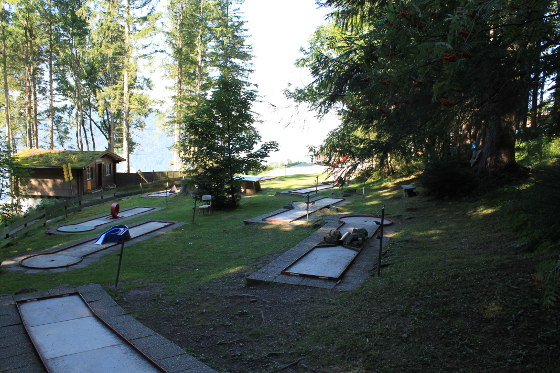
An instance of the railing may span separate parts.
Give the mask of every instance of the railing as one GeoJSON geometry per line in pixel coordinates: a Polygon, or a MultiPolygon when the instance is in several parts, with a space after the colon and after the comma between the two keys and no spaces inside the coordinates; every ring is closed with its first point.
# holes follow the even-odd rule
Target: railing
{"type": "Polygon", "coordinates": [[[181,178],[177,179],[160,180],[148,183],[138,183],[138,185],[121,188],[115,188],[110,190],[69,199],[64,200],[48,206],[43,206],[36,208],[20,217],[17,218],[10,222],[0,226],[0,248],[12,242],[15,237],[28,232],[30,229],[38,227],[46,227],[47,221],[79,211],[83,208],[100,204],[105,202],[124,197],[137,194],[141,194],[170,187],[173,182],[180,182],[181,178]]]}

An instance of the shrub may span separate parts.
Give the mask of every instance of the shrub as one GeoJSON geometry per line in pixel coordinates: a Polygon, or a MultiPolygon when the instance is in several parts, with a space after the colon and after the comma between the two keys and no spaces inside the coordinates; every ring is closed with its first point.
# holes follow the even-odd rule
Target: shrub
{"type": "Polygon", "coordinates": [[[425,193],[438,198],[452,197],[457,197],[469,194],[478,186],[478,177],[470,167],[468,163],[455,160],[441,160],[428,163],[423,173],[420,177],[420,182],[424,188],[425,193]]]}
{"type": "Polygon", "coordinates": [[[212,196],[212,204],[214,208],[221,209],[228,209],[237,207],[238,202],[240,198],[240,182],[236,180],[232,182],[230,178],[230,174],[224,169],[220,167],[209,167],[208,169],[203,171],[194,177],[193,180],[196,185],[196,196],[200,198],[203,195],[207,194],[212,196]]]}

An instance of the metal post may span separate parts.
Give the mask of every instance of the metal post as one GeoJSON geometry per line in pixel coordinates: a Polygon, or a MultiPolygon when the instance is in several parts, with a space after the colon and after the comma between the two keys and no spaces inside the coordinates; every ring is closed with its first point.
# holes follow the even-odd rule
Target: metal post
{"type": "Polygon", "coordinates": [[[168,206],[168,201],[167,199],[169,191],[169,182],[167,182],[166,184],[165,199],[165,203],[167,209],[168,206]]]}
{"type": "Polygon", "coordinates": [[[308,222],[309,214],[309,192],[307,195],[306,210],[306,219],[308,222]]]}
{"type": "Polygon", "coordinates": [[[124,245],[125,241],[123,237],[121,240],[121,250],[120,250],[118,266],[116,278],[115,283],[115,289],[119,288],[118,287],[119,280],[121,267],[123,255],[124,253],[124,245]]]}
{"type": "Polygon", "coordinates": [[[377,267],[377,274],[380,278],[381,260],[383,244],[383,238],[384,230],[383,232],[384,223],[385,207],[383,206],[381,210],[381,219],[380,232],[378,236],[379,242],[378,262],[377,267]]]}
{"type": "Polygon", "coordinates": [[[318,182],[319,176],[317,176],[316,179],[316,195],[318,192],[318,182]]]}
{"type": "Polygon", "coordinates": [[[193,209],[192,222],[193,226],[195,221],[196,205],[196,196],[193,196],[193,200],[194,204],[193,209]]]}

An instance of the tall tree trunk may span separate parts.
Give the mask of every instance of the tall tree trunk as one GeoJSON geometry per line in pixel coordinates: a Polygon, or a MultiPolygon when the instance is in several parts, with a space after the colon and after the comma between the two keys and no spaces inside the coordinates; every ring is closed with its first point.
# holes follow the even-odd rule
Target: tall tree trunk
{"type": "Polygon", "coordinates": [[[475,167],[479,172],[494,174],[509,168],[515,166],[515,140],[514,131],[516,120],[515,114],[504,115],[500,115],[500,111],[497,110],[490,114],[485,127],[484,141],[482,145],[481,154],[475,167]]]}
{"type": "Polygon", "coordinates": [[[539,81],[539,77],[538,73],[535,73],[532,84],[531,93],[531,115],[530,113],[531,118],[530,123],[531,121],[531,127],[535,128],[538,124],[538,106],[539,88],[540,86],[539,81]]]}
{"type": "Polygon", "coordinates": [[[25,97],[24,101],[25,111],[25,118],[26,140],[25,144],[27,148],[33,148],[32,125],[32,95],[31,88],[30,67],[28,64],[25,68],[25,97]]]}
{"type": "Polygon", "coordinates": [[[91,95],[90,98],[88,100],[89,120],[89,126],[90,134],[92,142],[92,147],[94,152],[96,150],[96,146],[94,133],[93,126],[92,110],[91,95]]]}
{"type": "Polygon", "coordinates": [[[109,128],[108,129],[108,150],[112,152],[114,152],[115,148],[115,124],[111,114],[108,110],[105,110],[105,113],[106,119],[108,123],[109,128]]]}
{"type": "Polygon", "coordinates": [[[81,120],[81,124],[83,136],[84,139],[86,144],[86,150],[89,151],[90,149],[88,137],[88,133],[86,127],[85,119],[83,115],[82,114],[81,120]]]}
{"type": "Polygon", "coordinates": [[[49,1],[49,39],[48,60],[49,82],[49,149],[54,149],[54,130],[55,126],[54,123],[55,119],[54,108],[54,94],[53,71],[53,34],[52,13],[51,15],[52,6],[49,1]]]}
{"type": "Polygon", "coordinates": [[[126,172],[130,173],[130,103],[129,80],[129,72],[131,61],[131,57],[130,22],[131,24],[130,0],[126,0],[124,32],[125,54],[123,76],[123,116],[122,120],[123,152],[126,159],[126,172]]]}
{"type": "Polygon", "coordinates": [[[33,95],[32,99],[33,105],[32,104],[33,110],[33,115],[32,119],[33,123],[33,130],[34,142],[35,148],[39,148],[39,139],[38,116],[38,108],[37,85],[37,80],[36,71],[34,67],[32,77],[32,89],[33,95]]]}
{"type": "Polygon", "coordinates": [[[82,81],[80,71],[80,62],[77,48],[75,45],[75,40],[71,36],[69,48],[71,70],[74,81],[74,96],[73,98],[76,112],[75,116],[76,122],[76,132],[75,130],[77,148],[82,151],[84,150],[83,137],[86,136],[86,144],[87,142],[87,133],[85,129],[85,118],[83,104],[82,81]]]}
{"type": "MultiPolygon", "coordinates": [[[[2,27],[2,64],[3,72],[4,94],[4,107],[5,115],[6,131],[6,135],[9,147],[9,152],[15,152],[15,150],[11,128],[10,117],[10,111],[9,88],[8,82],[7,59],[7,45],[6,40],[7,36],[4,27],[2,27]]],[[[1,8],[0,11],[4,11],[1,8]]]]}
{"type": "MultiPolygon", "coordinates": [[[[184,65],[183,56],[184,47],[183,42],[183,36],[181,32],[181,28],[180,26],[176,36],[177,49],[179,57],[177,59],[177,80],[176,84],[177,90],[176,94],[173,127],[174,140],[173,155],[173,167],[174,171],[178,171],[182,168],[181,164],[182,164],[180,152],[181,130],[180,122],[183,114],[184,99],[183,80],[183,63],[184,65]]],[[[183,4],[180,4],[178,25],[182,25],[183,21],[184,11],[183,4]]]]}
{"type": "Polygon", "coordinates": [[[129,141],[130,137],[129,126],[130,126],[129,119],[129,91],[128,87],[129,83],[129,76],[128,71],[126,66],[125,68],[123,78],[123,105],[122,132],[123,140],[123,154],[126,159],[126,172],[129,173],[130,171],[130,162],[129,158],[130,154],[130,146],[129,141]]]}
{"type": "Polygon", "coordinates": [[[81,131],[80,121],[79,116],[79,111],[77,107],[75,110],[75,127],[76,145],[78,150],[83,151],[83,143],[81,131]]]}
{"type": "Polygon", "coordinates": [[[197,99],[201,93],[202,89],[202,85],[203,57],[203,36],[205,25],[204,13],[203,4],[203,0],[200,1],[199,16],[199,27],[196,44],[197,49],[196,68],[196,81],[195,92],[197,99]]]}
{"type": "Polygon", "coordinates": [[[174,143],[173,152],[173,156],[174,170],[177,171],[181,169],[181,165],[180,150],[179,144],[181,140],[180,123],[180,119],[183,112],[182,106],[183,98],[183,82],[182,77],[183,71],[182,66],[182,62],[178,60],[177,67],[177,96],[175,106],[175,115],[173,123],[174,143]]]}
{"type": "Polygon", "coordinates": [[[76,84],[76,93],[77,97],[76,110],[76,122],[77,120],[76,127],[77,125],[79,135],[77,139],[79,143],[79,149],[83,151],[84,149],[83,138],[86,134],[82,131],[85,127],[84,122],[83,103],[82,98],[81,85],[78,81],[76,84]]]}
{"type": "Polygon", "coordinates": [[[552,107],[551,118],[554,127],[560,129],[560,69],[556,72],[555,83],[555,87],[552,93],[552,107]]]}

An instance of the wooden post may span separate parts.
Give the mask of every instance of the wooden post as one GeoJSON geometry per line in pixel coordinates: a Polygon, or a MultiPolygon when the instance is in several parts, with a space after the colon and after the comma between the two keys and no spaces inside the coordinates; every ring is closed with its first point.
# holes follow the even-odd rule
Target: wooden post
{"type": "Polygon", "coordinates": [[[192,222],[193,226],[195,221],[196,205],[196,196],[193,195],[193,200],[194,204],[193,209],[192,222]]]}
{"type": "Polygon", "coordinates": [[[378,262],[377,265],[377,274],[380,278],[381,260],[383,244],[383,238],[384,230],[383,232],[384,223],[385,207],[383,206],[381,212],[382,210],[381,219],[380,232],[378,236],[379,242],[378,262]]]}

